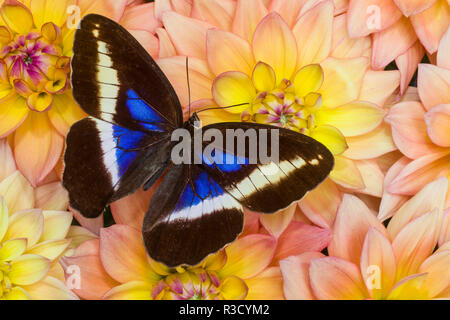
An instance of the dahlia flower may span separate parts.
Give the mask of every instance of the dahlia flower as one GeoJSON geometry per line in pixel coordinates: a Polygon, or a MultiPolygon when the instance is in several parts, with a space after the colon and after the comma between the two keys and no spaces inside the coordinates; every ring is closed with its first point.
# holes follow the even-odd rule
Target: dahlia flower
{"type": "Polygon", "coordinates": [[[140,231],[129,226],[117,224],[100,230],[100,238],[86,241],[77,248],[72,256],[61,258],[65,268],[75,265],[81,269],[81,286],[73,291],[83,299],[269,299],[283,299],[281,277],[279,267],[269,267],[273,256],[276,243],[272,237],[265,235],[249,235],[238,240],[221,251],[206,258],[201,264],[191,267],[179,267],[175,269],[170,269],[150,259],[146,254],[140,231]]]}
{"type": "Polygon", "coordinates": [[[284,283],[284,292],[287,299],[433,299],[450,297],[450,253],[448,213],[444,216],[444,204],[449,181],[443,177],[427,185],[412,198],[401,206],[386,228],[360,199],[352,195],[345,195],[342,204],[339,208],[327,257],[320,253],[310,252],[288,258],[280,262],[284,283]]]}

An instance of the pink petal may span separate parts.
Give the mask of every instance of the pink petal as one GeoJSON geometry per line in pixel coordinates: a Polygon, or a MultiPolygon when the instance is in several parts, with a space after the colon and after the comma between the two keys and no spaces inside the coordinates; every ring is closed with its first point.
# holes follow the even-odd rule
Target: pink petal
{"type": "Polygon", "coordinates": [[[341,202],[342,198],[341,194],[335,183],[331,179],[327,179],[320,184],[317,188],[311,191],[299,202],[299,206],[310,221],[323,228],[330,228],[333,224],[337,210],[341,202]]]}
{"type": "Polygon", "coordinates": [[[354,38],[350,38],[347,31],[347,14],[345,13],[335,17],[333,22],[332,43],[331,56],[337,58],[354,58],[363,56],[369,58],[371,54],[372,42],[370,37],[354,38]]]}
{"type": "Polygon", "coordinates": [[[56,182],[50,183],[37,187],[35,190],[36,202],[36,207],[42,208],[44,210],[49,210],[66,211],[68,204],[68,194],[60,182],[56,182]]]}
{"type": "Polygon", "coordinates": [[[269,6],[269,10],[270,12],[274,11],[279,13],[286,23],[292,28],[294,25],[300,12],[300,10],[307,1],[303,0],[272,0],[269,6]]]}
{"type": "Polygon", "coordinates": [[[236,4],[234,1],[226,0],[194,0],[192,10],[191,17],[199,20],[206,21],[211,24],[216,26],[224,30],[231,30],[232,23],[236,4]]]}
{"type": "Polygon", "coordinates": [[[359,269],[355,264],[340,258],[332,257],[324,257],[326,258],[314,259],[310,262],[310,282],[314,296],[322,300],[346,300],[363,299],[368,296],[368,294],[359,269]]]}
{"type": "Polygon", "coordinates": [[[186,16],[190,16],[191,15],[192,7],[192,0],[171,0],[171,3],[174,10],[179,13],[186,16]]]}
{"type": "Polygon", "coordinates": [[[415,30],[418,37],[428,52],[432,54],[437,51],[441,38],[448,29],[450,22],[450,6],[446,0],[437,0],[432,7],[418,14],[411,16],[411,22],[415,30]]]}
{"type": "Polygon", "coordinates": [[[102,265],[99,254],[99,239],[95,239],[86,242],[81,245],[73,256],[69,257],[63,257],[61,261],[66,273],[66,281],[70,282],[70,277],[74,275],[76,270],[73,266],[77,266],[80,270],[81,280],[80,287],[73,290],[76,294],[85,299],[100,299],[108,291],[119,284],[107,274],[102,265]]]}
{"type": "Polygon", "coordinates": [[[307,65],[322,62],[327,57],[328,57],[331,50],[332,40],[332,35],[333,13],[334,9],[332,1],[324,1],[306,12],[296,23],[292,31],[296,39],[298,49],[297,68],[302,67],[307,65]]]}
{"type": "Polygon", "coordinates": [[[348,10],[348,30],[350,37],[355,38],[366,36],[374,32],[378,32],[391,26],[401,18],[402,14],[391,0],[350,0],[348,10]]]}
{"type": "MultiPolygon", "coordinates": [[[[191,101],[195,101],[201,99],[212,99],[211,89],[214,77],[214,76],[209,70],[206,61],[191,57],[188,59],[189,67],[189,73],[191,93],[191,101]]],[[[164,58],[158,60],[158,64],[168,78],[175,90],[177,94],[182,106],[187,106],[189,102],[188,99],[188,90],[186,74],[186,58],[178,56],[176,57],[164,58]]]]}
{"type": "Polygon", "coordinates": [[[129,8],[126,10],[120,20],[121,25],[128,29],[135,30],[144,30],[150,32],[154,34],[157,28],[162,27],[162,23],[156,18],[155,13],[155,3],[146,3],[141,5],[140,5],[129,8]]]}
{"type": "Polygon", "coordinates": [[[383,192],[383,187],[384,175],[378,165],[375,159],[369,160],[359,160],[355,161],[356,166],[360,172],[364,182],[365,188],[361,190],[358,190],[358,192],[370,195],[377,197],[381,197],[383,192]]]}
{"type": "Polygon", "coordinates": [[[148,263],[146,254],[142,239],[141,232],[126,225],[115,225],[101,230],[100,235],[100,252],[101,260],[105,269],[112,278],[122,283],[138,280],[147,281],[151,279],[152,273],[148,263]]]}
{"type": "Polygon", "coordinates": [[[436,105],[450,103],[450,70],[442,68],[429,64],[419,64],[418,79],[418,88],[420,97],[426,109],[429,110],[436,105]]]}
{"type": "Polygon", "coordinates": [[[252,73],[255,63],[253,56],[252,50],[247,41],[232,33],[216,29],[212,29],[207,31],[207,57],[209,66],[212,72],[216,75],[229,71],[238,71],[243,72],[250,76],[252,73]]]}
{"type": "Polygon", "coordinates": [[[400,75],[399,71],[394,70],[390,71],[376,71],[368,70],[364,76],[361,90],[359,100],[371,102],[380,106],[384,106],[389,97],[396,91],[399,86],[400,82],[400,75]]]}
{"type": "Polygon", "coordinates": [[[133,36],[145,49],[154,59],[158,59],[159,49],[159,43],[158,38],[149,32],[148,31],[140,30],[128,30],[133,36]]]}
{"type": "Polygon", "coordinates": [[[436,179],[447,175],[450,171],[448,164],[450,160],[450,154],[447,152],[441,152],[427,155],[413,161],[404,168],[388,187],[388,191],[392,193],[407,195],[413,195],[430,182],[436,179]]]}
{"type": "Polygon", "coordinates": [[[379,210],[378,218],[381,222],[391,217],[394,213],[397,210],[405,203],[408,197],[400,195],[390,194],[387,188],[392,181],[410,161],[407,157],[402,157],[389,169],[385,176],[383,194],[379,210]]]}
{"type": "Polygon", "coordinates": [[[450,246],[450,208],[448,208],[444,214],[439,240],[439,247],[442,248],[447,242],[450,246]]]}
{"type": "Polygon", "coordinates": [[[127,0],[105,1],[96,1],[84,0],[80,0],[76,3],[80,8],[83,16],[89,13],[94,13],[102,15],[107,17],[115,21],[119,21],[125,10],[127,4],[127,0]]]}
{"type": "Polygon", "coordinates": [[[408,17],[412,15],[415,15],[429,8],[433,5],[436,0],[427,1],[421,0],[394,0],[394,1],[397,6],[402,12],[404,15],[408,17]]]}
{"type": "Polygon", "coordinates": [[[171,11],[167,11],[162,16],[162,20],[165,28],[169,34],[176,49],[179,55],[183,55],[202,59],[206,59],[206,32],[209,28],[213,28],[213,25],[202,21],[186,17],[171,11]]]}
{"type": "Polygon", "coordinates": [[[78,211],[70,207],[70,211],[72,212],[75,219],[79,222],[81,226],[87,229],[93,233],[98,236],[100,233],[100,229],[103,228],[104,224],[104,219],[103,214],[96,218],[86,218],[78,211]]]}
{"type": "Polygon", "coordinates": [[[450,104],[443,105],[439,105],[433,108],[425,114],[425,121],[428,127],[428,134],[433,142],[440,146],[445,147],[450,147],[450,104]]]}
{"type": "Polygon", "coordinates": [[[307,252],[319,252],[325,248],[329,243],[331,239],[331,234],[330,229],[324,229],[301,222],[293,221],[278,239],[278,243],[273,263],[276,264],[277,262],[290,256],[297,255],[307,252]]]}
{"type": "Polygon", "coordinates": [[[395,61],[401,73],[401,88],[400,92],[401,96],[405,92],[409,85],[417,69],[418,65],[422,59],[425,52],[423,47],[419,41],[415,41],[417,42],[412,46],[403,54],[398,56],[395,61]]]}
{"type": "Polygon", "coordinates": [[[440,150],[428,137],[426,124],[424,120],[425,111],[419,102],[401,102],[391,108],[385,119],[392,127],[392,134],[395,143],[401,152],[410,158],[414,159],[440,150]]]}
{"type": "Polygon", "coordinates": [[[449,28],[442,38],[438,49],[437,58],[437,65],[442,68],[449,69],[450,69],[450,57],[447,52],[450,52],[450,28],[449,28]]]}
{"type": "Polygon", "coordinates": [[[360,261],[360,257],[364,239],[369,228],[373,227],[379,231],[388,238],[388,235],[386,229],[365,204],[358,197],[347,194],[345,194],[341,205],[339,208],[333,228],[333,237],[328,248],[329,255],[340,257],[355,263],[359,265],[360,261]]]}
{"type": "Polygon", "coordinates": [[[392,26],[384,30],[374,34],[373,40],[372,63],[372,67],[377,70],[383,69],[398,56],[405,53],[416,41],[417,37],[408,19],[403,17],[392,26]]]}
{"type": "Polygon", "coordinates": [[[267,15],[268,11],[264,4],[261,0],[255,0],[251,1],[245,0],[237,0],[236,10],[232,28],[233,33],[238,35],[242,38],[250,43],[253,37],[253,34],[257,26],[262,19],[267,15]]]}
{"type": "Polygon", "coordinates": [[[159,40],[159,52],[158,57],[160,58],[164,58],[174,56],[176,55],[176,51],[166,30],[162,28],[157,28],[156,30],[156,34],[159,40]]]}
{"type": "Polygon", "coordinates": [[[2,181],[16,171],[16,166],[12,151],[9,144],[7,139],[0,139],[0,163],[2,164],[0,167],[0,181],[2,181]]]}
{"type": "Polygon", "coordinates": [[[422,287],[426,288],[430,297],[436,297],[445,291],[450,287],[450,250],[435,253],[424,261],[420,267],[419,270],[420,273],[427,273],[427,276],[422,287]]]}
{"type": "Polygon", "coordinates": [[[243,237],[250,234],[258,233],[260,228],[260,214],[249,210],[248,209],[244,209],[245,214],[244,215],[244,224],[243,231],[239,237],[243,237]]]}
{"type": "Polygon", "coordinates": [[[309,274],[310,263],[312,259],[316,259],[324,257],[323,253],[315,252],[307,252],[297,256],[292,256],[280,261],[280,266],[283,277],[283,284],[284,294],[287,300],[314,300],[315,298],[312,293],[310,285],[309,274]]]}
{"type": "Polygon", "coordinates": [[[172,5],[171,4],[171,0],[160,0],[155,2],[155,6],[154,11],[155,16],[158,20],[162,20],[163,15],[164,13],[169,11],[173,11],[172,5]]]}
{"type": "Polygon", "coordinates": [[[64,140],[53,127],[50,122],[46,113],[31,112],[26,120],[16,132],[14,139],[14,152],[17,165],[20,170],[33,186],[37,186],[54,168],[59,159],[63,149],[64,140]],[[29,157],[31,153],[33,156],[29,157]]]}

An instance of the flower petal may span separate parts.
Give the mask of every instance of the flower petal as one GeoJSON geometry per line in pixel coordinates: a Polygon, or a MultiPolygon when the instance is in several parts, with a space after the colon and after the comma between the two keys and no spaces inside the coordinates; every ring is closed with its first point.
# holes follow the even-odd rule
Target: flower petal
{"type": "Polygon", "coordinates": [[[227,263],[222,269],[218,271],[218,275],[223,278],[232,275],[242,278],[244,280],[255,276],[266,268],[272,260],[276,245],[276,240],[272,237],[267,235],[257,234],[255,235],[250,235],[239,239],[231,244],[225,249],[228,257],[227,263]]]}
{"type": "Polygon", "coordinates": [[[376,105],[368,102],[358,101],[335,108],[329,109],[322,109],[316,113],[317,117],[316,116],[317,125],[323,124],[332,126],[340,130],[344,136],[356,136],[368,133],[378,127],[381,123],[385,115],[385,111],[376,105]]]}
{"type": "Polygon", "coordinates": [[[34,190],[24,176],[18,171],[16,171],[0,183],[0,195],[2,195],[6,202],[10,214],[26,209],[30,209],[35,207],[35,203],[34,190]]]}
{"type": "Polygon", "coordinates": [[[63,26],[67,18],[67,8],[71,5],[77,4],[75,0],[34,0],[30,2],[30,8],[33,13],[34,23],[39,30],[46,22],[52,22],[58,26],[63,26]]]}
{"type": "Polygon", "coordinates": [[[311,260],[309,269],[310,277],[310,281],[313,293],[318,299],[329,300],[346,300],[363,299],[368,296],[361,274],[357,265],[343,259],[332,257],[325,257],[311,260]]]}
{"type": "MultiPolygon", "coordinates": [[[[224,107],[244,103],[250,103],[254,99],[256,92],[251,80],[245,73],[233,71],[231,72],[227,72],[222,74],[214,80],[212,91],[213,96],[218,105],[224,107]]],[[[227,109],[230,113],[239,113],[248,108],[248,105],[227,109]]]]}
{"type": "Polygon", "coordinates": [[[436,297],[450,286],[450,268],[448,267],[450,264],[450,250],[446,250],[434,253],[423,262],[419,268],[419,273],[427,273],[427,276],[423,284],[423,288],[425,288],[430,296],[431,297],[436,297]]]}
{"type": "Polygon", "coordinates": [[[330,178],[335,182],[340,185],[346,188],[360,190],[365,188],[365,186],[363,178],[357,167],[355,162],[342,156],[335,156],[335,164],[333,169],[330,174],[330,178]]]}
{"type": "Polygon", "coordinates": [[[159,19],[156,18],[155,13],[155,3],[146,3],[133,7],[129,7],[124,11],[123,15],[120,19],[120,24],[129,30],[144,30],[154,34],[156,31],[156,29],[162,27],[162,24],[159,19]]]}
{"type": "MultiPolygon", "coordinates": [[[[209,69],[206,61],[201,60],[190,56],[188,61],[189,65],[189,73],[191,92],[191,98],[193,102],[200,99],[212,99],[211,88],[213,82],[214,76],[209,69]]],[[[189,102],[188,97],[188,90],[186,76],[186,58],[184,57],[177,56],[175,57],[164,58],[157,61],[159,66],[170,81],[176,92],[182,106],[187,106],[189,102]]]]}
{"type": "Polygon", "coordinates": [[[27,245],[27,239],[25,238],[17,238],[19,239],[14,239],[3,242],[0,246],[0,261],[10,261],[15,259],[21,255],[23,254],[26,249],[27,245]]]}
{"type": "Polygon", "coordinates": [[[19,285],[30,285],[35,283],[39,281],[45,277],[49,269],[50,265],[50,261],[47,259],[38,255],[31,254],[27,254],[19,257],[12,261],[11,262],[11,269],[8,274],[11,283],[19,285]]]}
{"type": "Polygon", "coordinates": [[[152,293],[152,284],[142,281],[131,281],[115,287],[104,294],[103,299],[108,300],[152,300],[151,291],[152,293]]]}
{"type": "Polygon", "coordinates": [[[269,9],[270,13],[274,11],[279,13],[286,23],[292,28],[296,21],[301,9],[305,2],[306,1],[290,0],[274,0],[270,2],[269,9]]]}
{"type": "Polygon", "coordinates": [[[29,113],[29,110],[26,103],[26,100],[19,95],[14,93],[11,93],[1,100],[2,107],[0,110],[0,137],[5,137],[16,130],[25,120],[29,113]]]}
{"type": "Polygon", "coordinates": [[[267,214],[261,215],[260,219],[259,219],[261,223],[268,232],[273,236],[277,238],[282,234],[291,222],[297,205],[298,204],[294,203],[287,208],[276,213],[272,214],[267,214]]]}
{"type": "Polygon", "coordinates": [[[222,298],[226,300],[242,300],[247,296],[248,292],[248,287],[245,281],[235,276],[230,276],[225,278],[222,283],[220,289],[222,298]]]}
{"type": "Polygon", "coordinates": [[[400,207],[388,225],[388,231],[393,239],[394,239],[406,225],[424,214],[436,209],[441,213],[443,212],[447,190],[449,183],[447,178],[443,177],[428,184],[409,200],[400,207]]]}
{"type": "Polygon", "coordinates": [[[27,178],[33,186],[37,186],[50,172],[55,166],[60,157],[64,144],[64,140],[53,128],[46,113],[42,113],[32,112],[21,127],[17,130],[14,139],[14,152],[17,165],[21,171],[27,178]],[[28,156],[31,154],[35,155],[32,157],[28,156]]]}
{"type": "Polygon", "coordinates": [[[334,182],[331,179],[327,179],[315,189],[306,194],[306,196],[299,202],[299,206],[307,217],[310,220],[315,224],[323,228],[330,228],[333,224],[337,210],[342,200],[340,192],[334,182]]]}
{"type": "Polygon", "coordinates": [[[170,38],[169,35],[165,29],[161,28],[157,28],[156,30],[156,34],[159,40],[159,50],[158,57],[161,58],[165,58],[169,57],[174,56],[176,55],[176,51],[170,38]]]}
{"type": "Polygon", "coordinates": [[[396,274],[396,265],[394,253],[390,242],[384,235],[374,228],[371,227],[367,233],[362,247],[360,268],[371,298],[376,299],[382,299],[386,298],[395,282],[396,274]]]}
{"type": "Polygon", "coordinates": [[[257,62],[261,61],[266,63],[274,69],[277,83],[280,83],[284,79],[290,79],[296,67],[297,55],[297,47],[295,38],[288,26],[278,13],[272,12],[263,19],[258,25],[254,34],[252,44],[255,61],[257,62]]]}
{"type": "Polygon", "coordinates": [[[27,253],[39,255],[44,257],[52,261],[53,261],[63,254],[68,247],[70,243],[70,239],[65,239],[61,240],[50,240],[41,242],[33,247],[27,251],[27,253]]]}
{"type": "Polygon", "coordinates": [[[0,167],[0,181],[2,181],[12,174],[16,171],[16,166],[12,151],[9,144],[7,139],[0,139],[0,163],[2,164],[0,167]]]}
{"type": "Polygon", "coordinates": [[[323,1],[304,13],[297,22],[293,28],[293,33],[297,41],[298,53],[297,67],[301,67],[310,64],[322,62],[330,53],[332,42],[333,17],[334,7],[332,1],[323,1]]]}
{"type": "Polygon", "coordinates": [[[448,54],[446,53],[450,52],[450,30],[449,28],[442,38],[438,49],[437,58],[437,65],[442,68],[450,69],[450,58],[448,54]]]}
{"type": "Polygon", "coordinates": [[[318,64],[312,64],[303,67],[296,73],[293,79],[293,83],[295,87],[295,92],[297,96],[301,97],[305,97],[307,94],[318,91],[321,87],[323,83],[324,79],[324,73],[322,67],[318,64]]]}
{"type": "Polygon", "coordinates": [[[429,8],[434,4],[435,0],[430,1],[416,0],[394,0],[396,6],[401,10],[404,15],[408,17],[412,15],[415,15],[429,8]]]}
{"type": "Polygon", "coordinates": [[[324,71],[324,81],[319,93],[322,94],[324,106],[329,107],[335,107],[349,103],[357,99],[360,93],[362,82],[368,66],[368,60],[364,58],[338,59],[330,57],[320,63],[324,71]]]}
{"type": "Polygon", "coordinates": [[[416,41],[414,45],[413,45],[404,53],[400,55],[395,59],[397,67],[398,67],[401,73],[401,87],[400,94],[402,95],[407,89],[416,71],[419,64],[423,58],[425,52],[423,47],[420,41],[416,41]]]}
{"type": "Polygon", "coordinates": [[[411,16],[411,22],[419,39],[429,53],[432,54],[436,52],[438,48],[440,40],[447,30],[450,23],[450,6],[446,0],[436,0],[433,6],[426,10],[418,14],[411,16]]]}
{"type": "Polygon", "coordinates": [[[2,5],[0,12],[1,16],[3,20],[9,27],[11,29],[17,33],[22,34],[27,34],[33,27],[33,16],[28,8],[18,1],[14,0],[6,0],[2,5]]]}
{"type": "Polygon", "coordinates": [[[418,79],[418,87],[420,98],[423,103],[426,110],[429,110],[436,105],[450,103],[450,70],[445,69],[429,64],[419,64],[418,79]]]}
{"type": "Polygon", "coordinates": [[[49,119],[61,136],[66,136],[72,124],[81,119],[85,117],[86,115],[82,110],[75,102],[70,91],[65,92],[67,93],[53,96],[53,101],[52,108],[48,112],[49,119]]]}
{"type": "Polygon", "coordinates": [[[402,15],[401,11],[392,3],[392,0],[360,0],[358,1],[352,0],[349,2],[348,15],[348,29],[349,35],[353,38],[357,38],[369,35],[371,33],[386,29],[396,22],[402,15]]]}
{"type": "Polygon", "coordinates": [[[17,286],[16,286],[12,288],[11,291],[5,294],[4,295],[5,300],[30,300],[31,298],[29,294],[22,288],[17,286]]]}
{"type": "Polygon", "coordinates": [[[402,17],[394,24],[390,27],[382,31],[375,33],[373,37],[372,66],[375,70],[379,70],[383,69],[392,61],[397,57],[405,52],[417,41],[417,37],[409,21],[406,17],[402,17]]]}
{"type": "Polygon", "coordinates": [[[338,211],[333,229],[333,237],[328,248],[329,254],[338,257],[348,260],[359,265],[364,239],[370,227],[372,227],[379,231],[386,237],[388,237],[387,231],[380,221],[375,217],[367,206],[358,197],[346,194],[343,199],[338,211]]]}
{"type": "Polygon", "coordinates": [[[392,300],[408,300],[417,299],[421,300],[430,298],[422,289],[424,281],[427,275],[425,274],[414,274],[403,279],[396,284],[387,299],[392,300]]]}
{"type": "Polygon", "coordinates": [[[360,101],[367,101],[383,107],[388,99],[394,92],[399,86],[400,82],[400,75],[399,71],[394,70],[390,71],[378,71],[368,70],[363,78],[363,82],[359,98],[360,101]]]}
{"type": "Polygon", "coordinates": [[[429,136],[433,142],[440,146],[445,147],[450,147],[450,132],[449,134],[450,126],[450,104],[442,104],[444,105],[439,105],[433,108],[425,114],[425,121],[427,125],[427,131],[429,136]]]}
{"type": "Polygon", "coordinates": [[[352,38],[348,35],[347,28],[347,15],[345,13],[335,17],[333,22],[332,43],[332,47],[330,56],[337,58],[354,58],[363,56],[369,58],[371,54],[372,42],[370,37],[352,38]]]}
{"type": "Polygon", "coordinates": [[[313,300],[314,298],[311,289],[309,275],[310,262],[312,259],[316,259],[324,257],[323,253],[316,252],[307,252],[297,256],[292,256],[280,261],[280,266],[283,278],[283,286],[284,294],[287,300],[313,300]]]}
{"type": "Polygon", "coordinates": [[[409,157],[414,159],[440,150],[440,148],[436,147],[428,137],[426,124],[424,120],[425,112],[421,103],[412,101],[407,102],[401,102],[392,107],[385,119],[392,127],[392,133],[394,141],[396,145],[402,153],[409,157]]]}
{"type": "Polygon", "coordinates": [[[283,281],[281,273],[279,267],[271,267],[254,277],[245,281],[248,287],[248,293],[246,297],[247,300],[284,300],[283,289],[283,281]]]}
{"type": "Polygon", "coordinates": [[[67,287],[63,282],[56,278],[48,276],[36,283],[28,286],[23,287],[33,300],[79,300],[76,294],[71,291],[67,287]]]}
{"type": "Polygon", "coordinates": [[[420,266],[424,261],[433,251],[437,243],[440,229],[439,221],[440,217],[439,210],[435,208],[434,210],[413,220],[404,227],[401,230],[395,237],[392,244],[397,264],[397,280],[401,279],[409,275],[417,272],[420,266]]]}
{"type": "Polygon", "coordinates": [[[275,88],[276,84],[276,78],[274,70],[267,64],[263,62],[258,62],[254,68],[252,74],[252,80],[254,85],[257,92],[270,92],[275,88]]]}
{"type": "Polygon", "coordinates": [[[28,248],[33,246],[37,243],[41,236],[43,228],[44,220],[43,215],[41,210],[37,209],[29,209],[31,210],[26,210],[15,213],[9,217],[9,224],[8,229],[3,239],[4,240],[14,239],[19,238],[26,238],[28,248]]]}
{"type": "Polygon", "coordinates": [[[305,252],[311,252],[315,251],[319,252],[325,248],[329,243],[331,239],[331,234],[330,229],[324,229],[301,222],[293,221],[278,239],[278,243],[274,259],[274,264],[279,261],[288,257],[289,256],[293,256],[301,254],[305,252]]]}
{"type": "Polygon", "coordinates": [[[102,229],[100,233],[100,254],[103,265],[106,271],[116,280],[122,283],[138,280],[141,281],[158,281],[157,276],[150,268],[148,264],[145,249],[142,242],[142,236],[140,232],[126,225],[114,225],[110,227],[102,229]]]}
{"type": "Polygon", "coordinates": [[[60,182],[53,182],[40,186],[35,189],[36,201],[36,207],[42,208],[44,210],[56,210],[61,211],[67,209],[68,201],[68,194],[66,190],[60,182]]]}
{"type": "Polygon", "coordinates": [[[175,12],[167,11],[162,16],[162,20],[165,28],[169,34],[176,49],[179,55],[194,57],[202,59],[206,59],[206,34],[208,29],[214,27],[211,24],[198,20],[183,16],[175,12]]]}
{"type": "Polygon", "coordinates": [[[234,1],[226,0],[197,0],[193,2],[191,17],[200,20],[206,21],[216,26],[221,29],[226,30],[231,30],[235,7],[236,5],[234,1]]]}
{"type": "Polygon", "coordinates": [[[89,13],[93,13],[102,15],[107,17],[115,21],[119,21],[123,14],[125,10],[128,0],[103,1],[80,0],[78,0],[77,4],[80,8],[83,15],[87,15],[89,13]]]}
{"type": "Polygon", "coordinates": [[[332,126],[326,125],[322,125],[313,129],[310,133],[310,137],[320,142],[326,146],[330,150],[333,155],[338,155],[343,153],[348,147],[346,139],[342,133],[336,128],[332,126]]]}
{"type": "Polygon", "coordinates": [[[250,43],[253,37],[254,32],[257,26],[262,19],[267,15],[268,11],[266,7],[261,0],[255,0],[251,1],[243,0],[237,0],[236,10],[232,26],[233,33],[239,36],[250,43]]]}
{"type": "Polygon", "coordinates": [[[217,29],[211,29],[207,31],[206,40],[206,48],[208,63],[210,68],[215,75],[218,75],[227,71],[239,71],[245,73],[250,76],[253,68],[255,64],[251,48],[248,42],[239,37],[235,34],[217,29]]]}

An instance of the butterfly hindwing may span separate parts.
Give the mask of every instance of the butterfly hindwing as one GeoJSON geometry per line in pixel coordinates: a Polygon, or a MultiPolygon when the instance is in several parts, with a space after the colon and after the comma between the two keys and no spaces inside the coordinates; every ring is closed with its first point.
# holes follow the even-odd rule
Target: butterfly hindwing
{"type": "MultiPolygon", "coordinates": [[[[238,150],[221,150],[217,148],[216,152],[221,152],[219,159],[223,158],[220,164],[211,159],[203,159],[203,165],[222,187],[244,206],[253,211],[264,213],[273,213],[287,207],[293,202],[300,200],[307,192],[313,189],[327,177],[334,165],[334,158],[328,149],[317,141],[305,135],[285,129],[262,124],[248,123],[220,123],[207,126],[203,128],[204,132],[210,129],[218,129],[224,139],[223,147],[227,145],[227,130],[246,132],[248,130],[255,130],[258,143],[252,142],[246,144],[245,154],[240,154],[238,150]],[[261,146],[267,146],[267,156],[271,154],[271,130],[278,130],[279,139],[277,144],[279,156],[278,163],[272,162],[262,164],[259,157],[250,162],[249,149],[251,144],[255,145],[258,156],[261,146]],[[260,141],[259,130],[267,130],[267,141],[260,141]]],[[[235,138],[235,147],[240,143],[235,138]]]]}
{"type": "Polygon", "coordinates": [[[144,242],[150,256],[154,259],[172,267],[182,264],[196,265],[209,254],[216,252],[235,239],[243,229],[243,207],[221,187],[202,167],[195,165],[172,165],[153,197],[144,220],[143,229],[144,242]]]}

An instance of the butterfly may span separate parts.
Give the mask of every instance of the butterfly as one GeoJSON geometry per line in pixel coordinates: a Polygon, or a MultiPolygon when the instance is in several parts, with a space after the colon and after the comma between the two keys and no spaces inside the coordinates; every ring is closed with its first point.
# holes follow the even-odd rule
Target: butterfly
{"type": "MultiPolygon", "coordinates": [[[[171,158],[175,143],[171,138],[175,130],[184,129],[193,134],[199,117],[195,112],[184,124],[181,105],[172,86],[157,64],[131,34],[114,21],[100,15],[90,14],[83,18],[75,34],[72,63],[72,83],[74,99],[89,116],[73,124],[66,138],[65,164],[63,183],[69,194],[70,205],[88,218],[98,217],[109,204],[134,192],[143,186],[147,191],[159,178],[163,178],[151,199],[142,227],[143,242],[150,257],[170,267],[199,264],[209,254],[216,252],[236,239],[243,229],[243,207],[262,213],[274,213],[297,201],[323,181],[333,168],[334,158],[326,147],[312,138],[290,130],[263,124],[240,122],[219,123],[205,126],[203,130],[213,129],[225,136],[228,130],[278,130],[278,163],[248,162],[249,146],[239,156],[236,150],[215,149],[214,159],[200,158],[199,163],[174,163],[171,158]],[[278,170],[267,173],[269,164],[278,170]],[[220,164],[220,158],[229,160],[220,164]]],[[[252,145],[261,146],[264,141],[259,140],[252,145]]]]}

